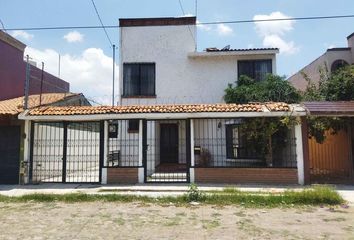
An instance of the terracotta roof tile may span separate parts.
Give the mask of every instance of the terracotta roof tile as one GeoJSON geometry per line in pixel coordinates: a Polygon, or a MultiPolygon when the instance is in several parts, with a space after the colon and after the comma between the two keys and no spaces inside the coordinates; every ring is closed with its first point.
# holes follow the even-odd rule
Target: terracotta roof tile
{"type": "MultiPolygon", "coordinates": [[[[14,115],[18,114],[23,111],[24,98],[23,96],[21,97],[6,100],[0,101],[0,115],[14,115]]],[[[65,99],[65,98],[73,96],[78,94],[70,93],[44,93],[46,94],[42,94],[42,105],[45,105],[54,103],[65,99]]],[[[29,97],[28,104],[29,108],[31,108],[38,107],[40,102],[40,96],[39,94],[37,95],[30,95],[29,97]]]]}
{"type": "Polygon", "coordinates": [[[285,103],[251,103],[247,104],[181,104],[159,105],[141,105],[119,106],[56,106],[49,106],[36,108],[29,111],[28,115],[79,115],[104,114],[117,114],[140,113],[190,113],[213,112],[263,112],[264,107],[271,111],[289,111],[289,106],[285,103]]]}
{"type": "Polygon", "coordinates": [[[313,102],[306,102],[302,103],[302,104],[307,110],[311,115],[321,115],[338,116],[345,115],[349,116],[354,114],[354,101],[335,101],[331,102],[327,101],[315,101],[313,102]]]}

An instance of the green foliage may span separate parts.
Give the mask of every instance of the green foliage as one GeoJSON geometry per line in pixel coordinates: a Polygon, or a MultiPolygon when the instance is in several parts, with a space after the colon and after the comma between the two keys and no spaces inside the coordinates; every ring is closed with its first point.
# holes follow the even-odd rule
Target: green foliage
{"type": "Polygon", "coordinates": [[[347,101],[354,100],[354,65],[349,65],[342,68],[331,74],[331,75],[320,90],[325,97],[327,101],[347,101]]]}
{"type": "Polygon", "coordinates": [[[199,190],[196,184],[192,183],[191,185],[190,183],[189,189],[185,197],[187,201],[187,202],[200,201],[204,201],[206,197],[204,193],[199,190]]]}
{"type": "Polygon", "coordinates": [[[354,100],[354,65],[349,65],[339,69],[336,71],[329,74],[327,67],[319,68],[320,79],[318,84],[315,84],[313,80],[309,76],[302,72],[302,75],[307,82],[307,87],[303,95],[303,100],[308,101],[320,101],[324,100],[329,101],[347,101],[354,100]]]}
{"type": "Polygon", "coordinates": [[[267,102],[271,101],[278,102],[295,103],[300,101],[301,97],[300,93],[287,81],[282,77],[275,75],[269,74],[264,81],[257,82],[254,80],[246,76],[240,76],[240,77],[236,85],[229,84],[225,90],[225,94],[224,99],[227,103],[238,103],[261,102],[267,102]]]}
{"type": "Polygon", "coordinates": [[[246,138],[249,143],[248,148],[270,159],[273,159],[273,153],[280,149],[284,148],[286,144],[285,140],[289,129],[293,127],[297,122],[296,118],[289,116],[285,116],[280,118],[269,118],[271,117],[263,118],[253,118],[245,119],[241,126],[242,132],[247,133],[246,138]]]}
{"type": "Polygon", "coordinates": [[[102,194],[69,193],[67,194],[32,194],[20,196],[8,196],[0,195],[0,202],[12,203],[21,202],[62,202],[69,203],[92,202],[104,201],[107,202],[140,202],[158,204],[174,204],[178,205],[187,204],[193,201],[198,201],[204,204],[223,205],[229,205],[236,204],[248,207],[266,207],[314,205],[320,205],[324,204],[333,205],[344,203],[343,198],[332,188],[324,186],[320,186],[299,191],[286,191],[281,193],[257,192],[247,192],[229,188],[222,191],[201,192],[196,185],[192,184],[187,194],[183,196],[167,196],[156,198],[146,196],[118,194],[114,193],[102,194]]]}
{"type": "MultiPolygon", "coordinates": [[[[306,90],[303,94],[303,101],[347,101],[354,100],[354,65],[346,66],[337,70],[337,71],[330,74],[325,64],[325,66],[319,69],[320,79],[318,84],[315,84],[312,79],[308,77],[305,73],[301,73],[307,82],[307,86],[306,90]]],[[[333,134],[335,134],[346,125],[345,123],[351,119],[327,117],[315,117],[311,116],[306,119],[308,120],[309,132],[310,137],[314,137],[318,143],[323,143],[325,139],[325,132],[329,131],[333,134]]]]}

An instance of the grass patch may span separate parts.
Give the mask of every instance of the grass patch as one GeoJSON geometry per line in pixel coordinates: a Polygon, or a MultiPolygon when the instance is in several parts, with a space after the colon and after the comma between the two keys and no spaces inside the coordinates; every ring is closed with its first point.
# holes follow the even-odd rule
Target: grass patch
{"type": "Polygon", "coordinates": [[[343,198],[332,188],[324,186],[315,186],[317,187],[310,188],[300,191],[286,191],[282,193],[270,193],[260,192],[256,193],[244,192],[238,190],[226,189],[224,191],[209,193],[200,193],[195,188],[192,192],[192,197],[189,195],[191,192],[184,195],[175,197],[171,196],[155,198],[145,196],[116,194],[89,194],[81,193],[59,194],[31,194],[14,197],[0,195],[0,202],[63,202],[67,203],[90,202],[102,201],[107,202],[130,202],[151,203],[163,205],[169,204],[182,205],[187,205],[191,201],[196,200],[203,204],[222,205],[239,205],[247,207],[267,207],[290,206],[299,206],[310,205],[314,206],[319,205],[336,205],[344,203],[343,198]]]}

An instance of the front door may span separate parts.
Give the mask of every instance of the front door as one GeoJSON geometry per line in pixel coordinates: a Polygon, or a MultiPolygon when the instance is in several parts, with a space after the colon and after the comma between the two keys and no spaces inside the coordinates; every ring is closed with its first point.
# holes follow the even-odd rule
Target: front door
{"type": "Polygon", "coordinates": [[[160,162],[163,163],[178,163],[178,147],[179,149],[178,142],[178,125],[176,124],[161,124],[160,127],[160,162]]]}

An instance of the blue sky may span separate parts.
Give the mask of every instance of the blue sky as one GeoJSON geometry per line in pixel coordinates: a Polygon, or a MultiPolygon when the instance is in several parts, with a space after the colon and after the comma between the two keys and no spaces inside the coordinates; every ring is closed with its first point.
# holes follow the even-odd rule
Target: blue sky
{"type": "MultiPolygon", "coordinates": [[[[230,44],[232,48],[265,47],[280,44],[282,53],[278,56],[278,74],[288,76],[299,70],[320,55],[329,47],[346,47],[346,37],[354,31],[354,18],[329,20],[285,22],[265,26],[252,23],[240,24],[233,24],[198,28],[198,50],[200,51],[207,47],[222,47],[230,44]]],[[[103,101],[109,94],[110,81],[109,62],[112,55],[112,51],[102,29],[80,30],[65,39],[70,30],[34,31],[11,33],[30,47],[29,54],[38,61],[45,61],[48,71],[56,73],[55,54],[60,53],[63,57],[62,70],[64,75],[71,84],[73,91],[82,91],[98,101],[103,101]],[[96,89],[80,88],[90,74],[95,75],[92,84],[97,77],[104,78],[97,83],[103,85],[99,93],[96,89]],[[76,67],[68,65],[81,65],[76,67]],[[72,78],[82,78],[77,80],[72,78]]],[[[327,0],[249,0],[245,1],[237,0],[198,0],[198,18],[199,22],[221,21],[251,19],[264,17],[285,16],[297,17],[327,15],[341,15],[354,14],[354,0],[339,0],[340,4],[327,0]]],[[[90,0],[69,0],[53,1],[33,0],[29,1],[17,0],[0,0],[0,18],[6,28],[78,25],[99,25],[98,19],[90,0]]],[[[118,24],[118,18],[141,17],[183,16],[178,0],[94,0],[105,25],[110,25],[118,24]]],[[[181,0],[186,14],[195,14],[195,0],[181,0]]],[[[108,29],[108,33],[114,43],[118,44],[118,29],[108,29]]]]}

